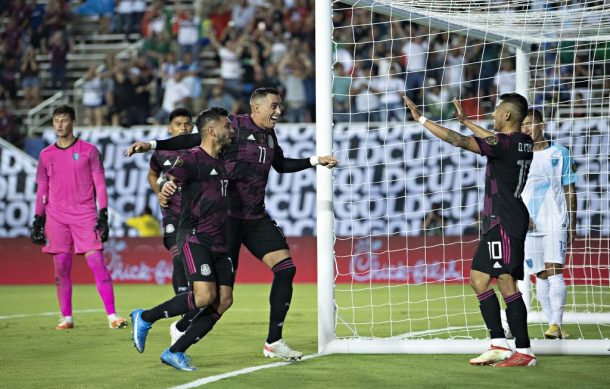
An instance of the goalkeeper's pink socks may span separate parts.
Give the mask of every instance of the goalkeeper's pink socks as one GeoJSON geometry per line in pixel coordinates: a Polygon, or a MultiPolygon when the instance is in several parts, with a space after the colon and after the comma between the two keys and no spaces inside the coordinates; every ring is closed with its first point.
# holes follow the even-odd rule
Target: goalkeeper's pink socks
{"type": "Polygon", "coordinates": [[[56,291],[61,313],[63,317],[72,316],[72,288],[71,277],[72,255],[67,253],[60,253],[53,256],[55,272],[56,291]]]}
{"type": "Polygon", "coordinates": [[[86,257],[87,263],[93,273],[98,292],[103,302],[107,316],[116,313],[112,280],[111,276],[104,262],[104,259],[102,251],[95,251],[86,257]]]}

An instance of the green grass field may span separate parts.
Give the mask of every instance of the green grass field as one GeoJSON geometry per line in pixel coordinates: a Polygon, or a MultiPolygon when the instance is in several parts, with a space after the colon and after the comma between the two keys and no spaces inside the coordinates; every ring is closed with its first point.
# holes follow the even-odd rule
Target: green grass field
{"type": "MultiPolygon", "coordinates": [[[[237,285],[235,303],[209,335],[188,351],[193,363],[200,370],[192,373],[180,372],[159,363],[159,354],[169,345],[168,320],[158,321],[150,332],[145,352],[141,355],[132,347],[129,330],[108,330],[102,306],[93,285],[76,285],[74,289],[75,330],[56,332],[57,307],[54,286],[0,286],[0,341],[0,388],[167,388],[188,383],[200,379],[273,362],[262,356],[262,346],[267,332],[269,285],[237,285]]],[[[490,386],[495,387],[569,387],[610,388],[610,358],[595,356],[539,356],[539,365],[533,368],[505,369],[468,366],[468,355],[332,355],[319,357],[223,379],[205,386],[229,388],[311,388],[315,387],[350,388],[424,387],[429,388],[490,386]]],[[[317,352],[316,285],[297,285],[284,334],[290,345],[308,355],[317,352]]],[[[116,285],[116,296],[119,313],[127,317],[131,309],[138,307],[150,307],[172,296],[171,287],[116,285]]]]}

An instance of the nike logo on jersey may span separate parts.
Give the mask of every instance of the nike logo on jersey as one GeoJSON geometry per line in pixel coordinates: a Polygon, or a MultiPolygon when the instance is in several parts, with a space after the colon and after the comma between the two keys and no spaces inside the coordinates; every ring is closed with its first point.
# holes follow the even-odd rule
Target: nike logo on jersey
{"type": "Polygon", "coordinates": [[[496,263],[493,265],[493,268],[498,269],[503,267],[497,262],[494,262],[496,263]]]}
{"type": "Polygon", "coordinates": [[[254,141],[255,139],[253,135],[251,133],[247,138],[247,140],[250,140],[254,141]]]}
{"type": "Polygon", "coordinates": [[[166,160],[163,165],[166,166],[171,166],[171,162],[168,160],[166,160]]]}
{"type": "Polygon", "coordinates": [[[214,168],[210,173],[210,175],[217,175],[218,174],[216,170],[214,168]]]}

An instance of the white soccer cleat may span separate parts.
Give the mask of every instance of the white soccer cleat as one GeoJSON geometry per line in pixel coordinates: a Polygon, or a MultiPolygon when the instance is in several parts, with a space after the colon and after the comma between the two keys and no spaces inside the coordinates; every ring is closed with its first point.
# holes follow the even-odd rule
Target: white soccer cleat
{"type": "Polygon", "coordinates": [[[265,342],[263,353],[265,357],[272,358],[281,358],[287,360],[300,360],[304,354],[302,352],[294,351],[281,339],[277,341],[270,344],[265,342]]]}
{"type": "Polygon", "coordinates": [[[178,330],[176,324],[177,326],[178,321],[175,321],[170,324],[170,334],[171,340],[170,347],[176,343],[178,341],[177,340],[185,333],[178,330]]]}
{"type": "Polygon", "coordinates": [[[57,330],[62,330],[73,329],[74,327],[73,319],[70,317],[65,317],[61,316],[58,325],[54,328],[57,330]]]}
{"type": "Polygon", "coordinates": [[[492,345],[490,349],[484,352],[479,356],[470,360],[469,363],[472,365],[489,365],[497,363],[505,360],[511,357],[514,353],[509,349],[492,345]]]}

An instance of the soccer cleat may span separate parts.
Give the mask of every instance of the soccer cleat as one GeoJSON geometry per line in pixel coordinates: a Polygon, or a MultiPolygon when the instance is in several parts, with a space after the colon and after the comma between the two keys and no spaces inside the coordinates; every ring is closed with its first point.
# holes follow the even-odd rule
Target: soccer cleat
{"type": "Polygon", "coordinates": [[[152,325],[148,322],[144,321],[141,316],[144,309],[137,309],[132,311],[130,315],[132,323],[132,337],[133,343],[136,348],[138,352],[142,353],[144,351],[146,340],[147,335],[152,325]]]}
{"type": "Polygon", "coordinates": [[[177,321],[170,323],[170,333],[171,341],[170,346],[175,345],[176,341],[185,333],[178,330],[176,324],[177,326],[178,321],[177,321]]]}
{"type": "Polygon", "coordinates": [[[484,352],[479,356],[470,360],[469,363],[472,365],[489,365],[506,360],[512,356],[513,352],[509,349],[497,346],[492,345],[490,349],[484,352]]]}
{"type": "Polygon", "coordinates": [[[74,324],[72,319],[70,318],[68,318],[61,316],[58,325],[54,328],[57,330],[61,330],[72,329],[74,328],[74,324]]]}
{"type": "Polygon", "coordinates": [[[494,364],[494,367],[513,367],[526,366],[528,367],[536,365],[536,360],[535,356],[530,355],[517,352],[515,352],[512,356],[505,360],[501,362],[494,364]]]}
{"type": "Polygon", "coordinates": [[[160,359],[162,363],[173,367],[176,369],[184,371],[195,371],[198,369],[190,365],[190,361],[188,357],[182,352],[177,352],[173,353],[167,348],[162,352],[160,359]]]}
{"type": "Polygon", "coordinates": [[[569,338],[569,336],[566,332],[561,329],[561,327],[556,324],[551,324],[547,330],[544,334],[545,339],[564,339],[569,338]]]}
{"type": "Polygon", "coordinates": [[[123,318],[119,316],[117,316],[114,320],[108,319],[109,328],[114,329],[119,329],[126,328],[128,324],[126,320],[123,318]]]}
{"type": "Polygon", "coordinates": [[[294,351],[281,339],[277,341],[270,344],[265,342],[263,353],[265,357],[272,358],[282,358],[286,360],[300,360],[304,354],[302,352],[294,351]]]}

